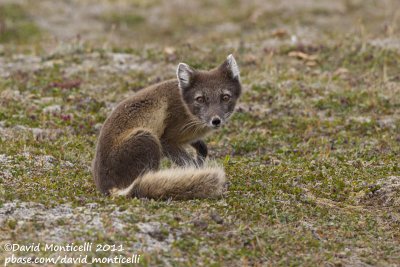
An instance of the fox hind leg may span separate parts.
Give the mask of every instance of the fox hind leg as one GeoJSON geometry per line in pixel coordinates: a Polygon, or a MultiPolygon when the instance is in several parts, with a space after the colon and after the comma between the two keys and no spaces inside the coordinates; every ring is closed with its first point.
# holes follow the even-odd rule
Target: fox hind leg
{"type": "Polygon", "coordinates": [[[114,152],[112,156],[113,161],[112,177],[113,177],[118,188],[128,187],[137,177],[148,171],[155,170],[159,168],[161,157],[161,146],[158,139],[151,133],[145,130],[137,130],[131,134],[122,142],[114,152]]]}

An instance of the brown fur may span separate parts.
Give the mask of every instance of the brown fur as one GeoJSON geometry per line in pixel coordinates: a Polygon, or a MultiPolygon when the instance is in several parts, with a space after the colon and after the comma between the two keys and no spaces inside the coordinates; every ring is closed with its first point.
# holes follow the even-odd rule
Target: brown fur
{"type": "MultiPolygon", "coordinates": [[[[146,88],[119,104],[105,122],[100,133],[92,169],[94,180],[98,189],[104,194],[125,195],[133,197],[145,197],[159,199],[173,198],[180,199],[215,197],[221,194],[226,175],[220,167],[205,167],[199,168],[207,155],[207,147],[201,139],[212,129],[205,123],[201,114],[196,111],[191,99],[189,89],[196,90],[197,87],[206,88],[215,94],[231,83],[227,74],[226,66],[222,65],[220,67],[208,72],[195,72],[191,77],[191,86],[184,90],[178,80],[169,80],[146,88]],[[181,168],[158,171],[160,160],[165,155],[181,168]],[[193,159],[184,147],[190,143],[198,152],[198,159],[193,159]]],[[[234,84],[239,87],[233,103],[233,107],[240,92],[240,84],[238,80],[234,84]]],[[[229,116],[233,108],[225,106],[231,110],[229,116]]]]}

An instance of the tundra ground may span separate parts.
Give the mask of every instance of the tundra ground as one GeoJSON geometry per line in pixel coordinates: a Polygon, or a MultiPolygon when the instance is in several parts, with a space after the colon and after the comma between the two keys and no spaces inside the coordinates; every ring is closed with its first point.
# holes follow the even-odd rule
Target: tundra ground
{"type": "MultiPolygon", "coordinates": [[[[399,0],[281,1],[242,0],[218,1],[103,0],[99,1],[14,1],[0,0],[0,244],[65,243],[83,244],[87,242],[123,245],[123,252],[88,253],[91,257],[140,254],[142,266],[400,266],[400,4],[399,0]],[[229,187],[223,198],[218,200],[162,201],[103,197],[95,189],[90,170],[99,129],[107,116],[117,103],[146,86],[174,76],[177,64],[182,61],[200,69],[215,67],[230,53],[234,54],[240,66],[244,91],[236,113],[228,125],[207,139],[211,156],[226,168],[229,187]]],[[[18,252],[21,256],[52,256],[49,252],[32,253],[18,252]]],[[[10,254],[0,249],[1,260],[10,254]]]]}

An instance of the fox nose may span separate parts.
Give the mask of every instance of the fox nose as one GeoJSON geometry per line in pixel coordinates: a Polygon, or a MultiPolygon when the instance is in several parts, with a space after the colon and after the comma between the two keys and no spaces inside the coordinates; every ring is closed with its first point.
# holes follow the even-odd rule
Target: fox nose
{"type": "Polygon", "coordinates": [[[221,124],[221,119],[218,117],[214,117],[211,122],[211,124],[215,127],[219,127],[221,124]]]}

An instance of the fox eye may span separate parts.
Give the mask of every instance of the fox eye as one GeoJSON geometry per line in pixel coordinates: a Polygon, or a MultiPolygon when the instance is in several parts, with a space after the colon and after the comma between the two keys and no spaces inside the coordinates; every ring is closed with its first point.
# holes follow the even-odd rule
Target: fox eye
{"type": "Polygon", "coordinates": [[[227,94],[223,94],[225,95],[222,95],[222,99],[224,102],[228,102],[231,98],[231,96],[227,94]]]}
{"type": "Polygon", "coordinates": [[[199,103],[204,103],[205,101],[204,97],[203,96],[199,96],[194,99],[199,103]]]}

